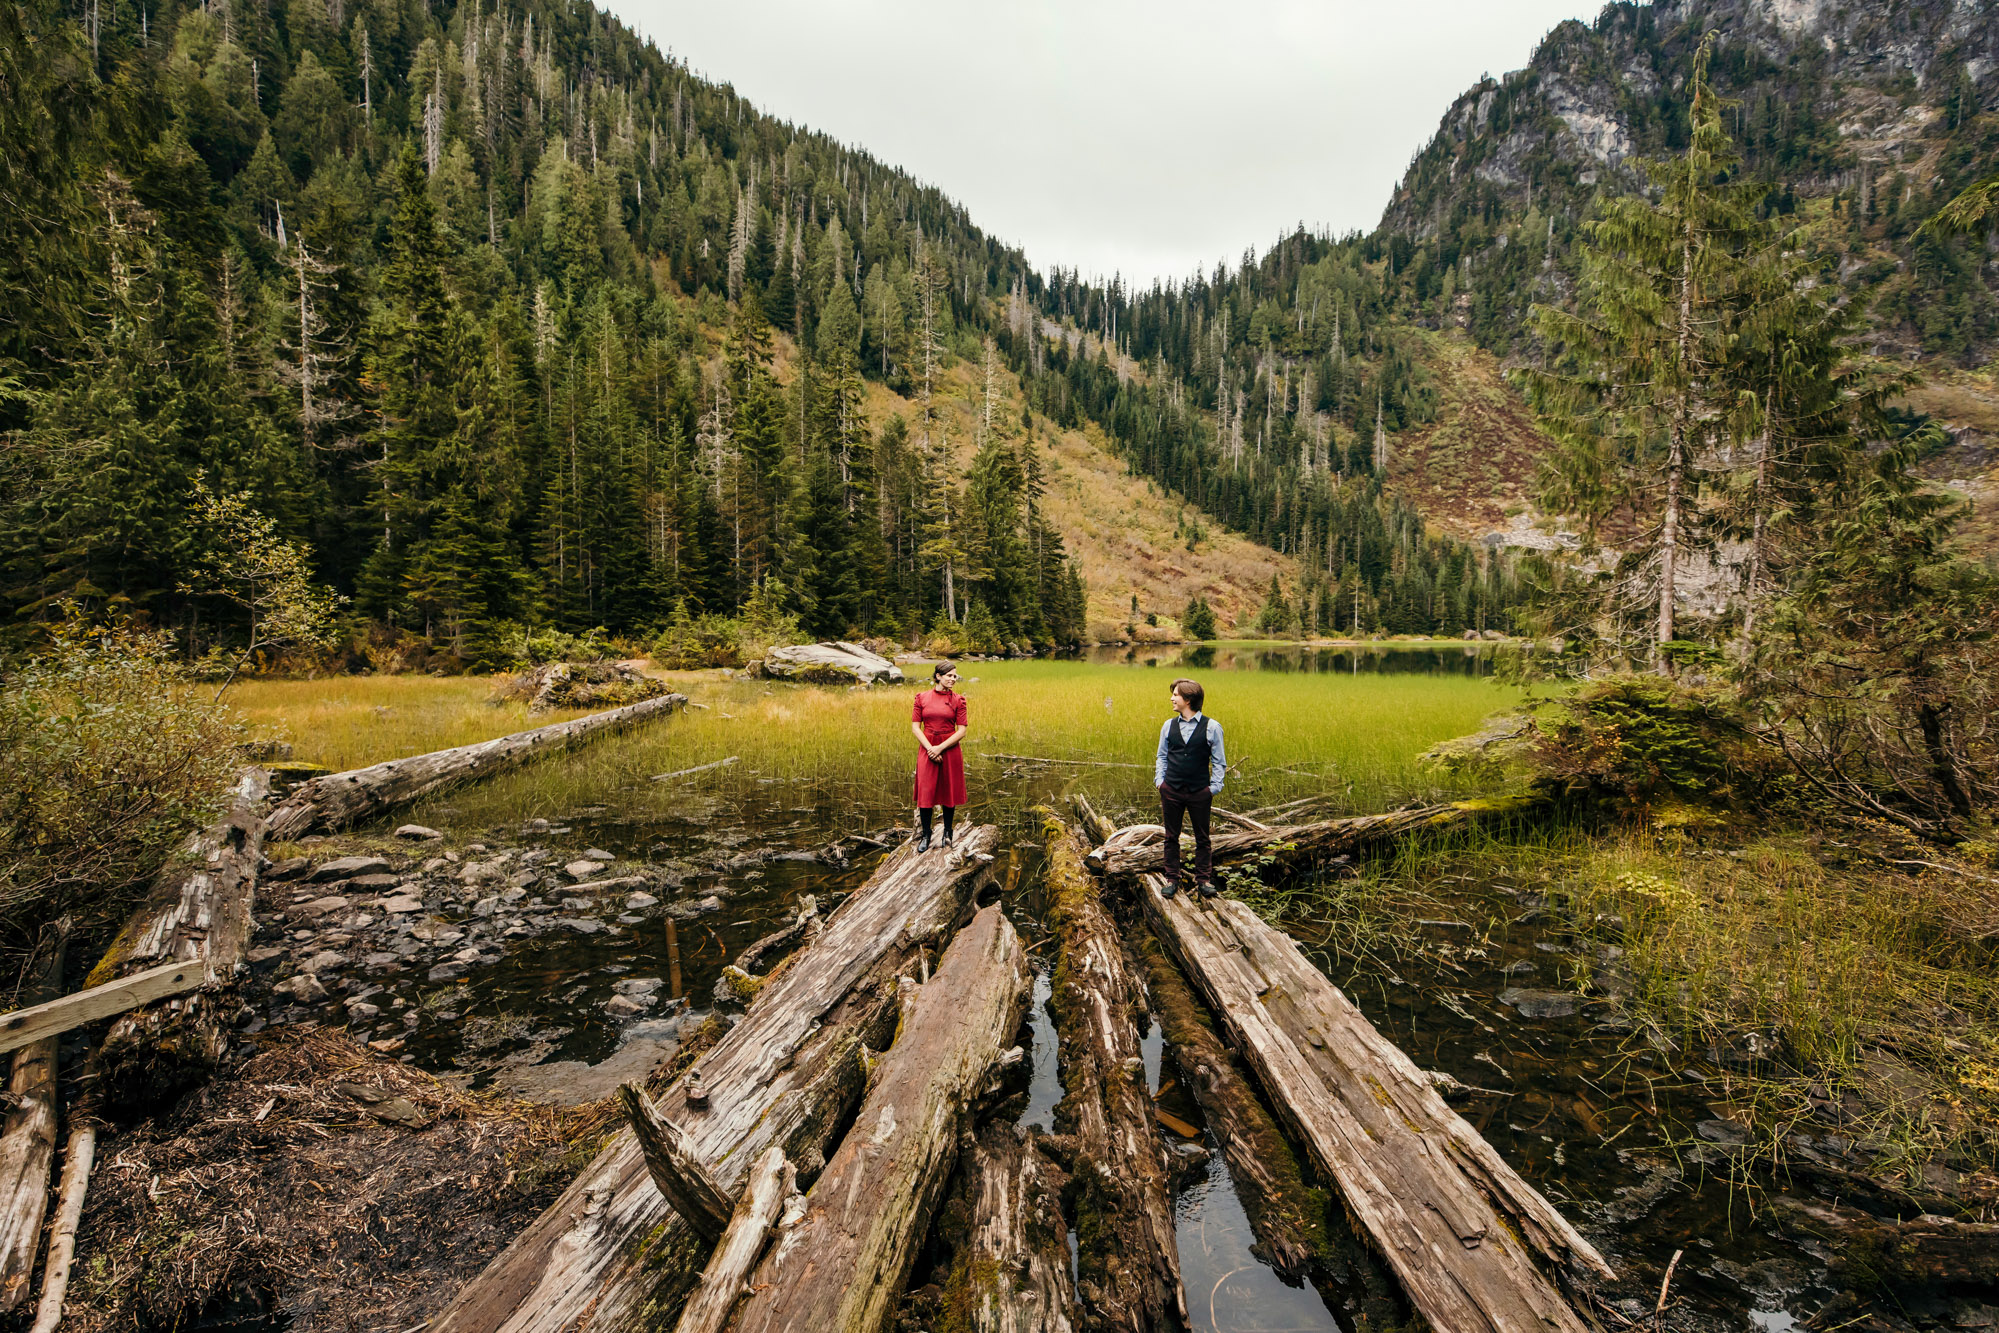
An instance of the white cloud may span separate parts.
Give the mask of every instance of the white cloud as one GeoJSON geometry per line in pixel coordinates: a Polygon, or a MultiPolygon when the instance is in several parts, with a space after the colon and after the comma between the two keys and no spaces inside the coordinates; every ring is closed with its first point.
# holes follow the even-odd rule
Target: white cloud
{"type": "Polygon", "coordinates": [[[612,0],[613,11],[703,75],[728,84],[770,113],[861,147],[959,199],[982,229],[1026,250],[1032,262],[1139,282],[1178,277],[1267,245],[1297,222],[1338,232],[1372,227],[1412,155],[1429,139],[1449,101],[1483,74],[1521,67],[1544,32],[1565,17],[1594,17],[1595,0],[1327,0],[1314,4],[1259,0],[1224,7],[1177,0],[1029,0],[1004,6],[881,0],[612,0]]]}

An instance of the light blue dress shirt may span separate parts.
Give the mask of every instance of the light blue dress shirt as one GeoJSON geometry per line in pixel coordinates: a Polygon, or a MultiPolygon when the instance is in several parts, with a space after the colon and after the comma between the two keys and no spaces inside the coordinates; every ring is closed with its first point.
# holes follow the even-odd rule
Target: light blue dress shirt
{"type": "Polygon", "coordinates": [[[1211,749],[1210,760],[1209,791],[1211,795],[1221,793],[1227,768],[1222,725],[1217,721],[1197,712],[1190,718],[1182,719],[1176,716],[1168,719],[1162,724],[1155,761],[1155,786],[1163,784],[1166,775],[1170,729],[1176,725],[1180,727],[1180,737],[1183,744],[1191,740],[1197,725],[1205,724],[1211,749]]]}

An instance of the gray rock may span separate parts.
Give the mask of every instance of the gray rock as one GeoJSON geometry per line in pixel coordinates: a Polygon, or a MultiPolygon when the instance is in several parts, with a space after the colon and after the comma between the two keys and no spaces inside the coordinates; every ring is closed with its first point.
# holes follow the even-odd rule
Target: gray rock
{"type": "Polygon", "coordinates": [[[347,883],[343,885],[343,889],[352,892],[379,892],[399,887],[403,881],[403,876],[387,873],[378,873],[352,877],[347,883]]]}
{"type": "Polygon", "coordinates": [[[402,960],[402,954],[390,951],[368,953],[363,960],[364,967],[372,971],[387,970],[399,970],[402,960]]]}
{"type": "Polygon", "coordinates": [[[631,911],[637,911],[656,906],[659,901],[655,896],[644,892],[636,892],[627,897],[624,906],[631,911]]]}
{"type": "Polygon", "coordinates": [[[344,910],[350,906],[350,900],[344,896],[330,895],[308,901],[296,909],[299,914],[318,916],[344,910]]]}
{"type": "Polygon", "coordinates": [[[592,918],[562,917],[555,920],[552,924],[567,928],[577,933],[587,935],[598,933],[606,929],[603,923],[592,918]]]}
{"type": "Polygon", "coordinates": [[[501,892],[499,897],[502,902],[515,903],[528,896],[526,888],[519,886],[515,886],[501,892]]]}
{"type": "Polygon", "coordinates": [[[464,976],[469,969],[466,964],[458,962],[445,962],[432,967],[427,974],[427,980],[433,982],[452,981],[464,976]]]}
{"type": "Polygon", "coordinates": [[[619,994],[611,997],[604,1005],[606,1013],[614,1017],[628,1017],[643,1012],[651,1001],[651,997],[635,997],[619,994]]]}
{"type": "Polygon", "coordinates": [[[293,997],[304,1004],[326,999],[327,992],[316,976],[309,972],[302,972],[275,984],[273,990],[293,997]]]}
{"type": "Polygon", "coordinates": [[[346,1007],[351,1021],[358,1021],[376,1018],[381,1012],[379,1006],[364,1000],[348,1000],[346,1007]]]}
{"type": "Polygon", "coordinates": [[[564,870],[572,879],[581,880],[601,872],[604,867],[602,863],[589,860],[576,860],[565,865],[564,870]]]}
{"type": "Polygon", "coordinates": [[[562,900],[562,906],[566,909],[572,911],[588,911],[595,907],[595,900],[590,898],[576,897],[570,897],[562,900]]]}
{"type": "Polygon", "coordinates": [[[585,850],[582,854],[583,858],[603,862],[610,862],[616,859],[615,855],[608,851],[594,847],[585,850]]]}
{"type": "Polygon", "coordinates": [[[524,827],[530,832],[546,832],[550,827],[550,821],[544,818],[534,818],[527,821],[524,827]]]}
{"type": "Polygon", "coordinates": [[[619,915],[614,919],[621,924],[629,925],[642,923],[645,919],[642,915],[627,913],[619,915]]]}
{"type": "Polygon", "coordinates": [[[305,873],[311,864],[310,859],[305,857],[297,857],[273,865],[260,873],[260,878],[265,882],[283,881],[293,879],[305,873]]]}
{"type": "Polygon", "coordinates": [[[1733,1146],[1746,1144],[1750,1137],[1748,1131],[1733,1122],[1719,1119],[1699,1121],[1695,1129],[1702,1138],[1714,1143],[1733,1146]]]}
{"type": "Polygon", "coordinates": [[[421,898],[405,895],[386,899],[381,905],[382,910],[391,914],[404,914],[418,912],[424,907],[421,898]]]}
{"type": "Polygon", "coordinates": [[[439,831],[425,826],[414,824],[405,824],[394,830],[394,836],[400,839],[415,841],[430,841],[442,839],[444,835],[439,831]]]}
{"type": "Polygon", "coordinates": [[[425,875],[435,874],[449,867],[453,863],[442,857],[434,857],[425,861],[420,872],[425,875]]]}
{"type": "Polygon", "coordinates": [[[260,947],[249,952],[246,959],[250,964],[255,965],[270,961],[284,956],[288,951],[281,947],[260,947]]]}
{"type": "Polygon", "coordinates": [[[474,903],[472,910],[474,916],[481,918],[489,918],[497,912],[500,902],[500,898],[495,896],[480,899],[474,903]]]}
{"type": "Polygon", "coordinates": [[[389,870],[389,863],[381,857],[353,856],[336,859],[320,864],[309,873],[308,882],[321,883],[350,878],[361,875],[385,872],[389,870]]]}
{"type": "Polygon", "coordinates": [[[745,669],[753,677],[824,683],[903,683],[903,673],[897,664],[855,643],[840,640],[819,643],[773,647],[762,660],[745,669]]]}
{"type": "Polygon", "coordinates": [[[1519,988],[1508,988],[1497,996],[1501,1002],[1513,1007],[1523,1016],[1529,1018],[1550,1018],[1571,1016],[1577,1013],[1581,1004],[1581,997],[1573,993],[1530,990],[1519,988]]]}
{"type": "Polygon", "coordinates": [[[328,950],[314,954],[302,964],[302,971],[313,974],[343,966],[349,961],[348,956],[336,951],[328,950]]]}
{"type": "Polygon", "coordinates": [[[663,986],[663,980],[657,977],[625,978],[613,984],[614,992],[624,995],[651,995],[663,986]]]}
{"type": "Polygon", "coordinates": [[[723,904],[720,897],[711,895],[698,900],[696,906],[699,912],[703,914],[721,911],[723,904]]]}

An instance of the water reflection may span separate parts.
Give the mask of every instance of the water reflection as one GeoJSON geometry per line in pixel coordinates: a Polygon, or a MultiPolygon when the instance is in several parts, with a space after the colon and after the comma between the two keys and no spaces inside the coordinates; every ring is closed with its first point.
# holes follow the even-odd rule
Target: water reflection
{"type": "Polygon", "coordinates": [[[1141,645],[1096,647],[1081,654],[1090,663],[1181,670],[1266,671],[1301,674],[1464,676],[1490,677],[1510,646],[1467,642],[1458,644],[1317,647],[1266,643],[1242,644],[1141,645]]]}

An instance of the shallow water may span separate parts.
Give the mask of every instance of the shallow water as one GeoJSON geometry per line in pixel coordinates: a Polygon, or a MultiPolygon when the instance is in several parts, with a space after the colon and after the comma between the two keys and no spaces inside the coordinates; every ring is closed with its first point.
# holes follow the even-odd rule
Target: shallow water
{"type": "MultiPolygon", "coordinates": [[[[1691,1329],[1788,1329],[1828,1295],[1818,1256],[1781,1236],[1722,1180],[1728,1147],[1701,1139],[1694,1127],[1726,1118],[1727,1069],[1640,1046],[1593,1004],[1567,1016],[1530,1018],[1498,999],[1509,988],[1563,991],[1571,949],[1530,893],[1441,871],[1432,891],[1438,921],[1408,928],[1394,957],[1366,962],[1320,954],[1319,962],[1373,1021],[1424,1068],[1443,1070],[1475,1090],[1452,1103],[1523,1175],[1556,1202],[1609,1257],[1621,1280],[1604,1294],[1629,1316],[1648,1318],[1667,1260],[1681,1248],[1671,1327],[1691,1329]]],[[[357,1036],[404,1039],[408,1059],[474,1086],[530,1095],[600,1096],[669,1052],[688,1014],[702,1015],[723,964],[786,919],[800,893],[817,894],[824,913],[867,877],[873,855],[845,867],[787,860],[689,875],[671,893],[682,900],[719,895],[719,909],[676,923],[685,1010],[669,1005],[620,1021],[604,1011],[618,981],[668,975],[664,918],[655,910],[589,935],[551,932],[510,943],[502,958],[449,985],[407,977],[378,983],[381,1015],[356,1027],[357,1036]]],[[[695,787],[668,818],[635,820],[603,806],[568,813],[561,830],[537,837],[515,828],[492,831],[494,845],[547,845],[558,862],[592,844],[627,860],[664,868],[735,849],[818,847],[896,813],[876,796],[815,798],[767,788],[731,808],[695,787]]],[[[1216,1152],[1180,1188],[1175,1207],[1190,1320],[1203,1331],[1350,1330],[1350,1294],[1331,1285],[1289,1287],[1249,1251],[1253,1240],[1226,1166],[1216,1152]]],[[[1036,802],[1061,805],[1089,774],[1029,770],[1000,776],[965,819],[999,823],[1024,872],[1010,909],[1031,945],[1040,936],[1036,802]]],[[[1024,1036],[1032,1050],[1030,1089],[1018,1123],[1048,1127],[1062,1088],[1046,1006],[1050,957],[1042,948],[1024,1036]]],[[[1345,669],[1441,674],[1490,670],[1490,649],[1348,654],[1345,669]]],[[[1320,670],[1328,649],[1275,666],[1262,648],[1247,656],[1218,656],[1202,670],[1320,670]]],[[[1152,1089],[1178,1077],[1153,1032],[1145,1043],[1152,1089]]],[[[1161,1097],[1162,1108],[1200,1128],[1199,1107],[1177,1086],[1161,1097]]],[[[1285,923],[1306,945],[1327,936],[1324,922],[1285,923]]],[[[345,1019],[337,997],[314,1011],[325,1022],[345,1019]]]]}

